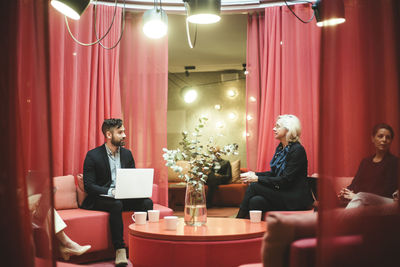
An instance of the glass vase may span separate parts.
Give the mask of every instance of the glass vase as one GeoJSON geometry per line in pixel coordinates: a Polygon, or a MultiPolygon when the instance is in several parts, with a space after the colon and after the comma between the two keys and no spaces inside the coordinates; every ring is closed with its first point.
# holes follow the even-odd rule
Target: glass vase
{"type": "Polygon", "coordinates": [[[199,226],[204,225],[207,221],[206,197],[205,191],[205,187],[204,183],[200,182],[192,183],[187,183],[185,198],[184,220],[186,225],[193,226],[199,226]]]}

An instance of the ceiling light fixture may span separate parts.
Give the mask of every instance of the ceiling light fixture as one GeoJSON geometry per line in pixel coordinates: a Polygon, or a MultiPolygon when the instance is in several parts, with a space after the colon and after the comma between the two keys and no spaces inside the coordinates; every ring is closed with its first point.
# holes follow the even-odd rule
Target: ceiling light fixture
{"type": "Polygon", "coordinates": [[[185,6],[186,14],[186,29],[188,41],[190,48],[194,48],[196,43],[197,35],[197,24],[211,24],[220,21],[221,0],[183,0],[185,6]],[[189,30],[189,22],[196,24],[195,29],[195,35],[193,43],[192,43],[189,30]]]}
{"type": "Polygon", "coordinates": [[[227,96],[231,98],[233,98],[237,96],[237,94],[236,89],[229,89],[227,92],[227,96]]]}
{"type": "Polygon", "coordinates": [[[89,5],[90,4],[90,0],[51,0],[51,5],[58,11],[68,17],[75,20],[79,20],[81,16],[89,5]]]}
{"type": "Polygon", "coordinates": [[[228,114],[228,118],[232,120],[236,120],[237,116],[235,112],[231,112],[228,114]]]}
{"type": "Polygon", "coordinates": [[[199,24],[210,24],[218,22],[221,18],[219,14],[220,14],[221,4],[221,0],[183,0],[185,7],[187,11],[187,20],[192,23],[199,24]]]}
{"type": "Polygon", "coordinates": [[[331,26],[343,23],[345,22],[345,11],[344,4],[342,0],[334,0],[326,1],[328,0],[321,1],[323,0],[317,0],[312,6],[317,22],[317,26],[321,27],[326,26],[331,26]]]}
{"type": "Polygon", "coordinates": [[[91,0],[51,0],[51,4],[54,8],[65,16],[65,23],[69,33],[73,40],[77,43],[83,46],[91,46],[96,44],[100,44],[103,48],[109,50],[115,48],[119,43],[121,41],[124,30],[125,22],[125,5],[126,0],[124,0],[122,19],[121,32],[119,37],[116,43],[111,47],[107,47],[100,42],[107,36],[111,29],[113,25],[115,19],[117,7],[118,0],[115,1],[114,13],[110,25],[107,30],[103,36],[99,38],[96,25],[97,17],[97,0],[94,1],[95,6],[94,9],[94,31],[96,39],[94,42],[88,43],[84,43],[79,41],[72,33],[70,29],[68,21],[68,17],[75,20],[79,20],[81,16],[89,5],[91,0]]]}
{"type": "Polygon", "coordinates": [[[288,2],[285,0],[284,1],[287,7],[295,17],[299,20],[304,23],[308,23],[312,21],[315,17],[317,21],[317,26],[321,27],[326,26],[331,26],[346,22],[344,14],[345,12],[344,7],[343,0],[317,0],[312,4],[313,14],[309,20],[305,21],[298,16],[289,6],[288,2]]]}
{"type": "Polygon", "coordinates": [[[157,7],[157,2],[158,1],[154,0],[154,8],[151,9],[146,11],[143,15],[142,19],[143,29],[144,34],[148,37],[154,39],[158,39],[163,37],[167,34],[168,28],[168,20],[167,16],[165,12],[162,8],[161,0],[159,1],[159,5],[157,7]]]}
{"type": "Polygon", "coordinates": [[[246,67],[247,67],[247,64],[245,63],[242,64],[243,69],[243,73],[244,75],[248,75],[249,73],[246,67]]]}
{"type": "Polygon", "coordinates": [[[223,127],[225,126],[224,122],[220,121],[219,120],[216,124],[216,128],[219,129],[225,128],[223,127]]]}
{"type": "Polygon", "coordinates": [[[186,77],[189,77],[189,70],[194,70],[197,68],[194,66],[184,66],[185,72],[186,77]]]}
{"type": "Polygon", "coordinates": [[[256,102],[256,98],[252,96],[250,96],[249,99],[250,102],[256,102]]]}
{"type": "Polygon", "coordinates": [[[188,86],[184,86],[186,87],[183,87],[181,93],[183,98],[186,103],[190,103],[194,102],[197,98],[198,94],[196,90],[188,86]]]}

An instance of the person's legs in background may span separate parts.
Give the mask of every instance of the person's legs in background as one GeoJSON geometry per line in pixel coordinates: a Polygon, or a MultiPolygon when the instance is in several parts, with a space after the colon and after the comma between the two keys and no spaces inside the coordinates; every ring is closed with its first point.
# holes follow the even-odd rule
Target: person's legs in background
{"type": "Polygon", "coordinates": [[[206,199],[206,204],[207,208],[211,208],[213,205],[212,201],[213,203],[214,194],[217,189],[219,184],[220,184],[220,179],[218,179],[214,173],[210,173],[208,176],[207,181],[207,187],[208,187],[206,199]]]}
{"type": "Polygon", "coordinates": [[[347,204],[346,209],[351,208],[356,208],[366,206],[381,205],[391,203],[393,203],[394,200],[391,198],[389,198],[381,196],[371,193],[363,192],[358,192],[351,201],[347,204]]]}
{"type": "Polygon", "coordinates": [[[59,242],[59,248],[61,255],[64,259],[64,260],[68,260],[69,259],[71,255],[80,255],[88,251],[91,247],[90,245],[81,246],[75,242],[73,241],[65,234],[64,229],[66,228],[66,224],[65,223],[59,215],[55,209],[54,211],[54,221],[55,233],[56,237],[59,242]]]}
{"type": "Polygon", "coordinates": [[[126,256],[126,251],[125,244],[123,238],[123,223],[122,216],[123,206],[123,202],[120,200],[98,196],[96,199],[95,204],[93,209],[107,212],[110,214],[109,219],[111,236],[113,245],[116,252],[116,257],[115,262],[116,266],[126,266],[128,263],[126,256]]]}
{"type": "Polygon", "coordinates": [[[240,208],[236,218],[249,218],[249,210],[255,209],[258,210],[262,210],[263,212],[277,210],[286,210],[281,202],[281,198],[280,193],[276,191],[259,183],[255,182],[254,183],[250,183],[247,189],[244,197],[240,206],[240,208]]]}

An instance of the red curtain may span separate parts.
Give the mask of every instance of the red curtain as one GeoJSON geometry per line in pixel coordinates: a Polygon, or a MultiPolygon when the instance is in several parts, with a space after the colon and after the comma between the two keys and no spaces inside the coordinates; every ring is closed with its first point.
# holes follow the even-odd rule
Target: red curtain
{"type": "Polygon", "coordinates": [[[395,138],[390,151],[395,155],[399,154],[400,114],[399,83],[400,65],[399,18],[400,10],[398,1],[392,0],[345,0],[346,23],[333,27],[323,28],[322,37],[320,97],[319,101],[321,108],[319,127],[320,135],[320,179],[319,194],[320,198],[318,266],[398,266],[399,215],[399,211],[385,214],[379,209],[368,215],[354,214],[347,220],[340,221],[331,213],[330,208],[335,207],[336,197],[332,192],[332,184],[339,181],[338,176],[354,176],[361,159],[374,153],[374,148],[370,139],[372,127],[377,123],[385,122],[391,125],[395,132],[395,138]],[[337,257],[341,248],[335,245],[334,238],[338,236],[345,231],[347,235],[360,234],[363,239],[361,250],[347,248],[347,257],[341,261],[337,257]]]}
{"type": "MultiPolygon", "coordinates": [[[[50,8],[50,69],[51,91],[51,114],[53,145],[52,150],[54,175],[75,174],[82,171],[84,158],[88,150],[100,145],[104,142],[104,137],[101,131],[101,126],[105,118],[122,117],[119,78],[119,46],[111,50],[104,49],[98,44],[88,47],[82,46],[73,41],[67,30],[64,20],[64,16],[53,8],[50,8]]],[[[93,16],[95,11],[92,4],[85,12],[78,23],[69,19],[70,30],[79,41],[89,43],[95,40],[93,16]]],[[[115,8],[98,5],[97,10],[97,26],[98,36],[102,36],[110,25],[115,8]]],[[[114,22],[109,34],[102,42],[106,46],[110,47],[118,40],[121,29],[121,9],[118,8],[114,22]]]]}
{"type": "MultiPolygon", "coordinates": [[[[51,172],[48,100],[48,48],[47,13],[48,5],[47,1],[2,1],[0,8],[0,32],[3,39],[1,46],[2,53],[1,57],[0,108],[0,123],[2,131],[1,146],[3,151],[0,163],[0,202],[2,215],[0,221],[1,237],[1,255],[2,263],[6,266],[34,266],[34,252],[41,252],[42,266],[53,266],[52,254],[51,236],[44,234],[41,239],[32,236],[40,231],[32,231],[32,222],[28,202],[28,196],[34,194],[42,196],[38,207],[47,218],[47,211],[51,209],[51,205],[49,176],[51,172]]],[[[36,224],[36,230],[43,225],[36,224]]]]}
{"type": "MultiPolygon", "coordinates": [[[[309,175],[318,171],[318,94],[320,31],[314,23],[304,24],[297,20],[290,12],[287,7],[272,7],[265,9],[264,13],[250,15],[248,21],[247,60],[247,68],[249,72],[246,85],[247,89],[247,164],[250,169],[261,171],[269,170],[269,162],[275,150],[277,143],[274,139],[272,129],[278,115],[283,114],[293,114],[300,118],[302,125],[302,132],[301,141],[307,152],[309,164],[309,175]]],[[[310,5],[296,5],[291,7],[301,18],[309,18],[313,14],[310,5]]]]}
{"type": "MultiPolygon", "coordinates": [[[[54,171],[54,175],[76,174],[82,170],[84,158],[88,150],[104,143],[104,138],[100,130],[103,119],[113,117],[123,117],[127,133],[127,148],[132,150],[137,167],[155,168],[155,183],[159,185],[161,204],[167,204],[167,172],[162,159],[162,148],[166,146],[167,74],[167,39],[152,42],[144,38],[141,29],[141,16],[131,16],[127,13],[125,29],[121,43],[113,50],[106,50],[97,45],[87,47],[81,46],[73,41],[67,31],[63,16],[51,8],[50,13],[51,97],[54,171]]],[[[71,30],[78,40],[87,43],[95,39],[93,28],[94,7],[90,6],[78,23],[70,21],[71,30]]],[[[97,28],[100,36],[106,31],[114,13],[114,7],[98,5],[97,10],[97,28]]],[[[110,47],[117,41],[121,31],[121,9],[119,8],[109,35],[104,40],[104,45],[110,47]]]]}
{"type": "Polygon", "coordinates": [[[122,96],[122,104],[126,128],[128,129],[127,136],[127,141],[128,147],[132,150],[137,167],[150,168],[154,168],[155,171],[154,182],[159,185],[159,202],[164,205],[168,205],[168,183],[167,170],[162,155],[163,153],[162,148],[167,148],[167,116],[168,86],[168,42],[167,37],[157,40],[152,40],[145,37],[142,32],[141,25],[141,15],[134,15],[132,14],[127,17],[125,31],[121,46],[120,69],[120,73],[122,96]]]}

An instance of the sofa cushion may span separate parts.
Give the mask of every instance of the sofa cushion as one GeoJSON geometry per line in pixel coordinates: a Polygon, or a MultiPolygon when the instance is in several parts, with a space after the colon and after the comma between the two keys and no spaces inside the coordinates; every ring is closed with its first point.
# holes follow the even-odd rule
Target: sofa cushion
{"type": "Polygon", "coordinates": [[[58,211],[59,215],[60,215],[67,225],[64,231],[72,239],[79,244],[90,244],[92,247],[89,252],[96,251],[106,250],[112,247],[111,241],[111,237],[109,227],[109,214],[106,212],[89,210],[81,209],[70,209],[66,210],[62,210],[58,211]]]}
{"type": "Polygon", "coordinates": [[[84,189],[83,174],[78,174],[76,177],[76,186],[77,196],[79,207],[81,206],[84,199],[86,198],[87,194],[84,189]]]}
{"type": "Polygon", "coordinates": [[[53,178],[53,182],[54,186],[56,189],[54,196],[54,201],[55,209],[59,210],[66,209],[71,209],[78,208],[76,192],[75,185],[74,176],[72,175],[69,175],[65,176],[61,176],[55,177],[53,178]]]}
{"type": "Polygon", "coordinates": [[[240,160],[236,160],[236,161],[231,162],[232,176],[232,183],[241,183],[240,176],[241,171],[240,170],[240,160]]]}
{"type": "Polygon", "coordinates": [[[311,237],[314,237],[316,233],[317,217],[317,213],[292,213],[286,214],[279,212],[268,212],[268,215],[266,219],[268,230],[264,236],[262,250],[263,260],[264,266],[287,266],[288,257],[287,252],[289,251],[290,245],[294,240],[311,237]]]}
{"type": "MultiPolygon", "coordinates": [[[[174,170],[170,168],[168,168],[168,181],[171,182],[181,182],[185,181],[185,179],[179,178],[179,172],[172,171],[174,170]]],[[[190,169],[190,165],[188,161],[177,161],[176,165],[179,166],[183,168],[182,172],[183,174],[187,174],[190,169]]]]}
{"type": "MultiPolygon", "coordinates": [[[[335,266],[357,266],[360,259],[356,256],[362,255],[362,251],[360,249],[362,245],[362,237],[359,235],[353,235],[349,236],[341,236],[333,237],[330,241],[331,253],[335,256],[331,256],[335,261],[335,266]]],[[[317,238],[306,238],[295,241],[291,244],[290,251],[290,267],[299,267],[306,266],[311,267],[316,266],[316,261],[317,238]]]]}
{"type": "Polygon", "coordinates": [[[241,184],[234,184],[220,185],[216,191],[215,194],[214,199],[214,203],[219,205],[222,206],[239,206],[244,197],[248,184],[244,184],[240,183],[241,184]]]}

